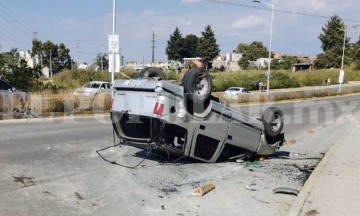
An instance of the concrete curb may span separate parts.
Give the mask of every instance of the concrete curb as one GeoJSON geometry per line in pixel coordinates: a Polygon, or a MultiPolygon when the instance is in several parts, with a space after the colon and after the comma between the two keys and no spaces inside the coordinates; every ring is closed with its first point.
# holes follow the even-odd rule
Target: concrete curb
{"type": "Polygon", "coordinates": [[[300,216],[302,213],[303,208],[306,201],[317,180],[318,180],[328,162],[332,157],[334,153],[341,144],[345,138],[347,136],[356,128],[360,126],[356,125],[348,129],[335,143],[326,154],[312,173],[301,190],[297,197],[294,201],[289,210],[287,215],[290,216],[300,216]]]}

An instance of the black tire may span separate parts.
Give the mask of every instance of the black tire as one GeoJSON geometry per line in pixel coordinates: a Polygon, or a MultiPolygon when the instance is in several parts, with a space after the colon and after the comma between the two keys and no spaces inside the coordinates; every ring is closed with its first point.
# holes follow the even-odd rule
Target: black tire
{"type": "Polygon", "coordinates": [[[282,111],[278,108],[274,107],[268,107],[264,112],[261,118],[262,121],[264,126],[266,136],[274,138],[280,135],[282,131],[284,125],[283,120],[283,115],[282,111]]]}
{"type": "Polygon", "coordinates": [[[212,83],[210,74],[201,68],[192,68],[184,75],[182,82],[182,86],[184,87],[184,91],[186,98],[186,107],[190,113],[196,112],[197,113],[201,113],[205,111],[208,107],[210,103],[210,99],[212,87],[212,83]]]}
{"type": "Polygon", "coordinates": [[[144,68],[140,73],[139,76],[145,79],[150,79],[161,80],[165,80],[165,76],[162,70],[158,68],[154,67],[146,67],[148,68],[144,68]]]}

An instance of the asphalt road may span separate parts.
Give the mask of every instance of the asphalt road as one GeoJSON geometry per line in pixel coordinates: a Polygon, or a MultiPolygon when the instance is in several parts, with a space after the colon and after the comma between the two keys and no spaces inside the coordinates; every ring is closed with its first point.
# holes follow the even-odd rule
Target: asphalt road
{"type": "MultiPolygon", "coordinates": [[[[163,162],[167,158],[153,154],[135,169],[127,168],[136,165],[146,157],[146,152],[124,146],[108,149],[100,153],[106,160],[116,162],[118,165],[104,161],[95,151],[113,144],[112,129],[108,118],[103,116],[89,117],[75,117],[6,121],[0,121],[0,215],[221,215],[285,215],[294,199],[293,195],[274,194],[273,189],[277,187],[289,187],[300,190],[309,173],[301,171],[293,165],[316,165],[324,154],[341,134],[352,124],[358,124],[357,112],[359,111],[358,96],[332,98],[322,102],[315,100],[277,104],[283,111],[286,117],[285,131],[288,138],[297,138],[295,145],[285,145],[275,156],[267,158],[260,166],[252,164],[230,162],[213,164],[200,163],[186,160],[180,163],[169,163],[163,162]],[[194,188],[207,182],[212,182],[216,189],[203,197],[193,197],[192,192],[194,188]],[[305,133],[310,129],[315,129],[313,134],[305,133]]],[[[241,109],[255,115],[262,106],[249,108],[242,106],[241,109]]]]}
{"type": "Polygon", "coordinates": [[[247,105],[233,105],[232,108],[239,109],[255,117],[259,117],[261,113],[266,107],[273,106],[279,107],[284,114],[285,122],[285,126],[284,130],[287,139],[295,138],[300,135],[309,130],[321,127],[325,124],[330,124],[339,119],[345,118],[351,120],[360,110],[360,95],[352,95],[348,96],[339,96],[320,99],[314,99],[295,101],[275,103],[277,104],[266,103],[254,105],[253,104],[247,105]]]}

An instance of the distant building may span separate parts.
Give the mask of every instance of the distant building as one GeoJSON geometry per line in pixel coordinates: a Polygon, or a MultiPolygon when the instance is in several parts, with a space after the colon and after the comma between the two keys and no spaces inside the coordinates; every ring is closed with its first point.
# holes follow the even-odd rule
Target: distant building
{"type": "Polygon", "coordinates": [[[195,58],[186,58],[182,59],[184,60],[184,63],[185,65],[191,63],[195,65],[197,66],[195,67],[201,67],[203,66],[202,62],[202,58],[198,57],[193,57],[195,58]]]}
{"type": "Polygon", "coordinates": [[[152,63],[138,62],[134,61],[130,61],[125,64],[125,68],[129,68],[133,69],[137,71],[140,71],[146,67],[153,67],[160,68],[164,70],[167,70],[169,68],[175,68],[179,65],[174,62],[168,62],[166,63],[162,62],[152,63]]]}
{"type": "MultiPolygon", "coordinates": [[[[267,67],[268,67],[269,62],[269,58],[261,58],[257,59],[254,63],[254,67],[255,66],[259,69],[263,69],[267,67]]],[[[270,63],[272,60],[273,59],[270,59],[270,63]]]]}
{"type": "Polygon", "coordinates": [[[19,51],[19,57],[27,62],[28,67],[33,68],[37,65],[39,64],[39,58],[36,56],[32,57],[30,51],[19,51]]]}
{"type": "Polygon", "coordinates": [[[89,69],[90,66],[86,63],[83,63],[79,65],[78,68],[78,69],[82,69],[85,70],[89,69]]]}
{"type": "Polygon", "coordinates": [[[43,68],[42,69],[42,75],[47,78],[51,77],[50,76],[50,70],[47,66],[43,68]]]}
{"type": "Polygon", "coordinates": [[[213,68],[220,69],[224,69],[227,71],[238,71],[240,70],[240,66],[238,64],[239,60],[242,58],[242,54],[234,53],[226,53],[225,55],[221,55],[214,59],[213,62],[213,68]]]}

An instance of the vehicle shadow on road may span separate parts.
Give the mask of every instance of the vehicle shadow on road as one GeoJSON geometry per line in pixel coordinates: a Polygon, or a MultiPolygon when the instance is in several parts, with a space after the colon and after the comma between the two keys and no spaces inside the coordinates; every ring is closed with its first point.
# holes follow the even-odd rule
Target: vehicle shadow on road
{"type": "Polygon", "coordinates": [[[194,163],[201,163],[201,162],[191,158],[184,156],[177,156],[161,152],[157,152],[156,149],[145,150],[133,148],[127,148],[127,146],[123,146],[117,145],[113,145],[96,151],[99,157],[109,164],[126,168],[134,169],[138,167],[149,166],[142,163],[146,160],[153,162],[155,162],[159,165],[168,165],[194,163]],[[129,165],[129,158],[135,158],[142,159],[137,164],[133,166],[129,165]],[[118,162],[121,160],[122,162],[118,162]]]}

